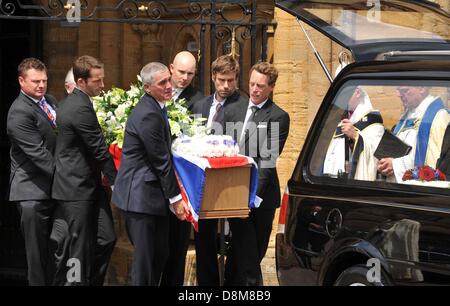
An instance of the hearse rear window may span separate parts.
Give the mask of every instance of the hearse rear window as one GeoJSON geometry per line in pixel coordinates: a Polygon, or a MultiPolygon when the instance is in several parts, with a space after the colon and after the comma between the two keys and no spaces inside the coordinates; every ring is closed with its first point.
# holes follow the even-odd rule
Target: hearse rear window
{"type": "Polygon", "coordinates": [[[315,176],[341,180],[368,181],[415,185],[436,188],[450,188],[450,130],[449,126],[450,120],[449,108],[450,104],[450,82],[400,81],[348,81],[337,94],[315,139],[315,146],[309,162],[309,171],[315,176]]]}

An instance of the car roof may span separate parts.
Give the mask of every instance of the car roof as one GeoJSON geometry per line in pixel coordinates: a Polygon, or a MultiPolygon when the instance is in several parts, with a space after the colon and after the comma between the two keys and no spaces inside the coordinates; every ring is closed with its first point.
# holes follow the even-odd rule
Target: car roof
{"type": "Polygon", "coordinates": [[[357,62],[347,65],[338,75],[335,81],[350,77],[353,79],[371,78],[375,77],[377,78],[392,77],[392,76],[417,79],[446,79],[450,80],[450,61],[442,60],[401,60],[399,61],[370,61],[357,63],[357,62]]]}
{"type": "Polygon", "coordinates": [[[300,0],[290,1],[284,0],[276,2],[276,6],[291,14],[311,26],[339,44],[351,51],[356,61],[365,61],[375,59],[379,54],[391,51],[424,50],[450,50],[450,32],[447,25],[450,24],[450,14],[442,9],[437,5],[428,1],[398,0],[380,1],[354,0],[300,0]]]}

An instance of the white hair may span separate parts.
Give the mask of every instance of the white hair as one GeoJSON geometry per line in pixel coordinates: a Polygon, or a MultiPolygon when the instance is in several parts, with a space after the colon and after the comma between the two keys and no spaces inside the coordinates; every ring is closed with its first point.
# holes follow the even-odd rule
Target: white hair
{"type": "Polygon", "coordinates": [[[74,84],[76,83],[74,79],[73,70],[73,68],[71,68],[67,73],[65,79],[65,84],[74,84]]]}
{"type": "Polygon", "coordinates": [[[159,62],[150,62],[143,67],[140,73],[141,78],[143,83],[146,84],[153,84],[155,74],[162,71],[169,71],[168,67],[163,64],[159,62]]]}

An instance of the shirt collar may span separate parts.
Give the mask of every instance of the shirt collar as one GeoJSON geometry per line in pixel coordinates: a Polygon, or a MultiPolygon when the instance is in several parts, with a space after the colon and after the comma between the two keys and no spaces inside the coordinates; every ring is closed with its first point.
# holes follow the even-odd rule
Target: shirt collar
{"type": "Polygon", "coordinates": [[[84,91],[78,87],[75,88],[77,89],[88,97],[91,102],[92,102],[92,100],[90,96],[84,91]]]}
{"type": "Polygon", "coordinates": [[[213,102],[212,104],[213,106],[217,104],[221,104],[223,106],[227,99],[226,97],[222,102],[219,102],[216,98],[216,91],[213,96],[213,102]]]}
{"type": "Polygon", "coordinates": [[[172,91],[172,94],[173,96],[179,94],[177,95],[181,94],[181,92],[186,88],[176,88],[174,87],[172,91]]]}
{"type": "MultiPolygon", "coordinates": [[[[21,92],[23,94],[34,102],[37,103],[39,103],[42,99],[40,100],[33,98],[25,93],[22,89],[21,92]]],[[[43,98],[45,98],[44,96],[43,98]]]]}
{"type": "Polygon", "coordinates": [[[249,108],[250,108],[254,106],[258,107],[260,110],[268,100],[267,98],[265,101],[264,101],[258,104],[257,105],[252,102],[250,98],[249,101],[248,109],[249,108]]]}
{"type": "Polygon", "coordinates": [[[415,118],[420,117],[424,114],[428,107],[436,98],[436,97],[429,95],[414,109],[409,111],[408,118],[415,118]]]}
{"type": "Polygon", "coordinates": [[[165,106],[165,103],[164,102],[160,102],[158,100],[157,102],[160,106],[162,110],[165,106]]]}

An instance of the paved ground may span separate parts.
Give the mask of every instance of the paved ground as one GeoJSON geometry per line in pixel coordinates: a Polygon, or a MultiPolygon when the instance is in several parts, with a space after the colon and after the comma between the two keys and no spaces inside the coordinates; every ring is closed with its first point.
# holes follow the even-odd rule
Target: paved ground
{"type": "MultiPolygon", "coordinates": [[[[130,275],[133,248],[126,237],[125,233],[122,233],[114,251],[109,268],[106,281],[106,285],[129,285],[129,273],[130,275]]],[[[266,255],[262,262],[261,267],[263,274],[264,285],[269,286],[278,286],[278,281],[276,276],[275,261],[275,235],[277,228],[278,215],[276,213],[271,237],[266,255]]],[[[195,248],[193,242],[192,242],[189,248],[186,260],[185,286],[196,286],[196,275],[195,248]]]]}
{"type": "MultiPolygon", "coordinates": [[[[264,285],[267,286],[279,286],[276,274],[275,261],[275,234],[277,229],[278,213],[275,218],[271,237],[266,255],[261,264],[261,267],[263,275],[264,285]]],[[[196,276],[195,249],[192,244],[189,249],[188,254],[186,259],[185,286],[196,286],[196,276]]]]}

